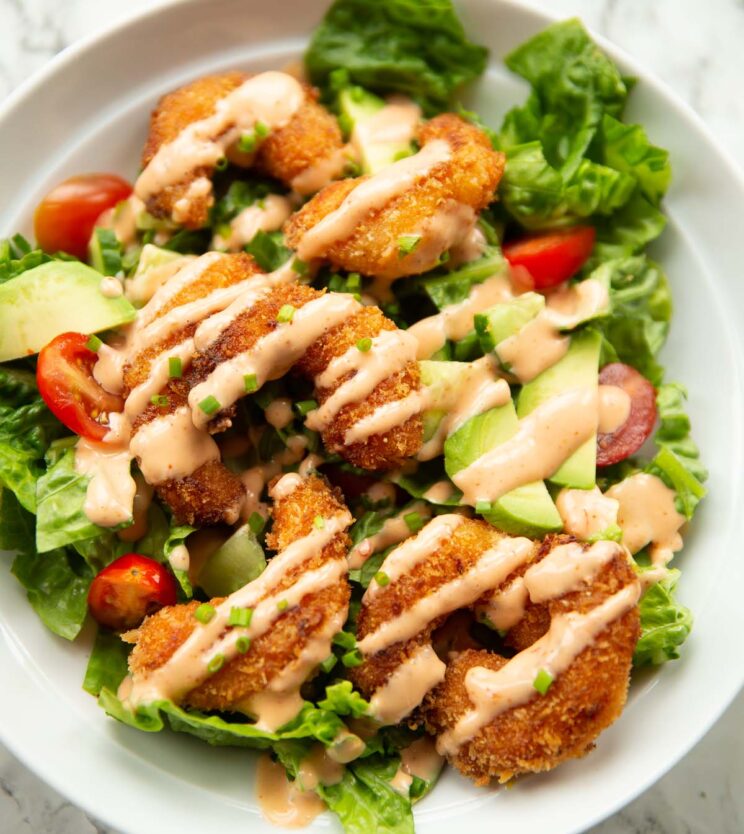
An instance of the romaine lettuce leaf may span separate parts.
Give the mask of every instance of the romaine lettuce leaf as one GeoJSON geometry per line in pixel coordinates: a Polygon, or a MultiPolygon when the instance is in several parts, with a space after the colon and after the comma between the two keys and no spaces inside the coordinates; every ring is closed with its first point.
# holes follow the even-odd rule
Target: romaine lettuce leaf
{"type": "Polygon", "coordinates": [[[34,516],[23,508],[12,491],[0,487],[0,550],[30,552],[34,551],[34,516]]]}
{"type": "Polygon", "coordinates": [[[9,364],[0,365],[0,405],[16,407],[21,405],[28,404],[38,398],[38,391],[35,376],[32,371],[9,364]]]}
{"type": "Polygon", "coordinates": [[[29,269],[55,259],[40,249],[32,249],[30,244],[19,234],[10,239],[0,240],[0,284],[12,279],[29,269]]]}
{"type": "Polygon", "coordinates": [[[279,269],[289,258],[292,252],[284,245],[284,235],[280,232],[269,232],[259,231],[245,247],[245,251],[252,255],[259,266],[266,271],[270,272],[279,269]]]}
{"type": "Polygon", "coordinates": [[[356,718],[366,715],[369,711],[369,704],[359,693],[354,690],[351,681],[341,681],[326,688],[326,697],[317,703],[321,708],[335,713],[339,715],[349,715],[356,718]]]}
{"type": "Polygon", "coordinates": [[[115,692],[128,672],[127,658],[132,647],[128,644],[124,643],[118,635],[103,628],[99,628],[87,666],[82,688],[87,692],[97,697],[104,688],[115,692]]]}
{"type": "Polygon", "coordinates": [[[659,426],[653,439],[657,446],[667,448],[672,451],[690,473],[701,483],[707,479],[708,473],[701,461],[698,447],[690,436],[691,426],[690,419],[685,410],[684,404],[687,397],[687,389],[679,383],[671,382],[658,386],[656,399],[659,419],[659,426]]]}
{"type": "Polygon", "coordinates": [[[489,246],[480,258],[451,271],[435,270],[421,278],[408,281],[410,285],[405,291],[422,290],[439,310],[445,307],[462,302],[468,297],[473,286],[492,277],[504,268],[505,262],[498,246],[489,246]]]}
{"type": "Polygon", "coordinates": [[[605,113],[602,122],[602,159],[603,163],[617,170],[633,176],[638,183],[641,193],[656,207],[668,189],[671,178],[671,169],[668,151],[651,144],[643,128],[636,124],[625,124],[605,113]]]}
{"type": "Polygon", "coordinates": [[[641,628],[641,636],[635,651],[633,662],[635,666],[657,665],[679,657],[678,647],[686,640],[691,630],[693,621],[691,611],[675,601],[674,592],[680,574],[679,570],[670,570],[667,578],[649,587],[640,600],[641,628]]]}
{"type": "Polygon", "coordinates": [[[315,32],[305,56],[305,62],[311,81],[322,88],[328,88],[333,71],[343,70],[347,80],[377,92],[401,92],[415,98],[429,115],[446,109],[453,92],[462,84],[479,76],[485,68],[488,50],[469,42],[450,0],[377,0],[373,3],[363,0],[336,0],[315,32]]]}
{"type": "Polygon", "coordinates": [[[649,243],[658,237],[666,226],[666,217],[644,197],[640,190],[636,190],[625,205],[609,217],[595,218],[594,223],[597,233],[597,238],[591,261],[595,263],[601,260],[624,257],[638,253],[649,243]]]}
{"type": "Polygon", "coordinates": [[[61,548],[44,554],[28,553],[19,553],[13,562],[12,571],[26,589],[29,601],[40,618],[51,631],[68,640],[73,640],[81,630],[87,611],[87,594],[94,572],[79,555],[67,549],[61,548]]]}

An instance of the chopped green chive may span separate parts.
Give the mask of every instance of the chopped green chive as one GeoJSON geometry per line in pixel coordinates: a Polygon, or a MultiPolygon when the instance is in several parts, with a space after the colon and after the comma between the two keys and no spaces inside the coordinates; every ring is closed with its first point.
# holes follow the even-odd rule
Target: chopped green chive
{"type": "Polygon", "coordinates": [[[249,627],[253,614],[253,609],[249,608],[232,607],[228,619],[228,626],[249,627]]]}
{"type": "Polygon", "coordinates": [[[255,131],[249,131],[242,134],[238,142],[238,148],[240,152],[247,153],[251,153],[256,150],[258,143],[258,138],[255,131]]]}
{"type": "Polygon", "coordinates": [[[220,670],[224,664],[225,660],[224,656],[221,654],[215,654],[207,664],[207,670],[209,674],[214,674],[220,670]]]}
{"type": "Polygon", "coordinates": [[[216,171],[223,171],[227,169],[229,163],[226,157],[222,157],[216,161],[215,165],[216,171]]]}
{"type": "Polygon", "coordinates": [[[182,361],[180,357],[169,357],[169,378],[181,378],[183,372],[182,361]]]}
{"type": "Polygon", "coordinates": [[[352,119],[345,113],[343,113],[338,116],[338,120],[339,126],[343,133],[346,138],[351,134],[354,125],[352,119]]]}
{"type": "Polygon", "coordinates": [[[412,149],[403,149],[395,153],[392,161],[398,161],[402,159],[406,158],[412,155],[413,153],[412,149]]]}
{"type": "Polygon", "coordinates": [[[533,686],[541,695],[545,695],[553,682],[553,677],[549,672],[541,668],[533,681],[533,686]]]}
{"type": "Polygon", "coordinates": [[[363,663],[363,658],[359,650],[356,648],[344,654],[341,659],[344,666],[350,668],[358,666],[363,663]]]}
{"type": "Polygon", "coordinates": [[[424,521],[418,512],[414,511],[403,516],[403,519],[410,531],[414,533],[421,529],[424,525],[424,521]]]}
{"type": "Polygon", "coordinates": [[[487,501],[477,501],[475,507],[476,512],[480,514],[485,514],[491,510],[491,502],[487,501]]]}
{"type": "Polygon", "coordinates": [[[353,86],[349,88],[349,94],[352,101],[358,103],[362,101],[365,96],[365,92],[362,87],[357,86],[353,86]]]}
{"type": "Polygon", "coordinates": [[[292,262],[291,269],[300,276],[305,276],[308,272],[309,268],[307,263],[295,257],[292,262]]]}
{"type": "Polygon", "coordinates": [[[344,174],[349,177],[357,177],[361,174],[362,170],[360,165],[354,160],[349,159],[346,163],[344,167],[344,174]]]}
{"type": "Polygon", "coordinates": [[[331,639],[333,644],[346,649],[353,649],[356,645],[356,639],[354,635],[348,632],[340,631],[331,639]]]}
{"type": "Polygon", "coordinates": [[[323,529],[325,526],[325,520],[321,515],[316,515],[313,523],[315,528],[319,529],[323,529]]]}
{"type": "Polygon", "coordinates": [[[194,615],[197,620],[203,624],[209,623],[216,613],[216,609],[210,603],[203,603],[195,610],[194,615]]]}
{"type": "Polygon", "coordinates": [[[253,512],[248,520],[249,527],[255,535],[259,535],[263,531],[266,522],[263,516],[257,512],[253,512]]]}
{"type": "Polygon", "coordinates": [[[438,264],[444,264],[448,262],[450,258],[450,254],[449,251],[445,251],[439,256],[438,260],[438,264]]]}
{"type": "Polygon", "coordinates": [[[360,290],[362,285],[360,272],[353,272],[348,274],[346,282],[347,288],[350,290],[360,290]]]}
{"type": "Polygon", "coordinates": [[[169,403],[169,398],[165,395],[153,395],[150,399],[150,403],[158,407],[167,407],[169,403]]]}
{"type": "Polygon", "coordinates": [[[280,309],[277,315],[277,322],[282,323],[287,323],[291,322],[297,309],[293,305],[285,304],[280,309]]]}
{"type": "Polygon", "coordinates": [[[210,395],[199,403],[199,407],[206,415],[212,415],[221,409],[221,405],[217,399],[214,396],[210,395]]]}
{"type": "Polygon", "coordinates": [[[378,571],[374,577],[375,580],[379,586],[383,587],[389,584],[390,580],[389,576],[383,571],[378,571]]]}
{"type": "Polygon", "coordinates": [[[263,139],[267,137],[270,133],[270,129],[268,125],[261,121],[257,121],[254,127],[255,132],[258,137],[263,139]]]}
{"type": "Polygon", "coordinates": [[[309,412],[314,410],[318,408],[318,403],[314,400],[305,400],[303,401],[299,401],[295,404],[295,408],[301,417],[305,417],[309,412]]]}
{"type": "Polygon", "coordinates": [[[399,257],[403,257],[412,253],[418,245],[421,239],[421,235],[402,235],[397,239],[398,247],[399,257]]]}
{"type": "Polygon", "coordinates": [[[245,654],[249,650],[251,645],[251,641],[248,637],[243,635],[236,640],[236,645],[237,651],[241,654],[245,654]]]}
{"type": "Polygon", "coordinates": [[[244,381],[244,389],[246,393],[251,393],[255,392],[258,388],[258,382],[256,374],[246,374],[243,379],[244,381]]]}
{"type": "Polygon", "coordinates": [[[98,352],[102,345],[102,340],[94,334],[91,334],[88,339],[86,343],[86,347],[90,350],[94,352],[98,352]]]}
{"type": "Polygon", "coordinates": [[[324,661],[320,663],[320,667],[323,672],[328,673],[334,668],[338,661],[335,655],[331,653],[324,661]]]}
{"type": "Polygon", "coordinates": [[[359,351],[363,353],[370,351],[372,344],[372,340],[369,336],[361,339],[356,342],[356,346],[359,351]]]}
{"type": "Polygon", "coordinates": [[[289,602],[285,599],[280,601],[277,604],[277,609],[281,612],[285,611],[287,610],[289,606],[289,602]]]}

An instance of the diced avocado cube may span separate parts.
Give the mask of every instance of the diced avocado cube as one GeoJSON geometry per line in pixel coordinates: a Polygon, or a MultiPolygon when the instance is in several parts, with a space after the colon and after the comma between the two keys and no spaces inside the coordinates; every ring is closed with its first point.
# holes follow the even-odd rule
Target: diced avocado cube
{"type": "Polygon", "coordinates": [[[198,574],[197,583],[210,597],[228,596],[259,576],[266,567],[265,554],[248,523],[241,527],[211,555],[198,574]]]}
{"type": "Polygon", "coordinates": [[[485,353],[496,350],[497,346],[506,339],[519,332],[523,327],[537,316],[545,307],[545,297],[537,293],[528,292],[506,302],[497,305],[481,313],[476,314],[474,318],[475,328],[482,348],[485,353]]]}

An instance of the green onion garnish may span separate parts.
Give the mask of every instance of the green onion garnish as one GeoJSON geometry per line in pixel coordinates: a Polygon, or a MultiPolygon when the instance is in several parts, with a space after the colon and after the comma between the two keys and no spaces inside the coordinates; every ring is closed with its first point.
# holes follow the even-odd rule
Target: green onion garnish
{"type": "Polygon", "coordinates": [[[403,257],[412,253],[418,245],[421,239],[421,235],[402,235],[397,239],[399,257],[403,257]]]}
{"type": "Polygon", "coordinates": [[[216,613],[216,609],[210,603],[203,603],[195,610],[194,615],[197,620],[203,624],[209,623],[216,613]]]}
{"type": "Polygon", "coordinates": [[[225,660],[224,656],[221,654],[215,654],[207,664],[207,670],[209,674],[214,674],[220,670],[224,664],[225,660]]]}
{"type": "Polygon", "coordinates": [[[412,155],[413,153],[412,149],[403,149],[395,153],[393,157],[393,161],[398,161],[402,159],[406,158],[412,155]]]}
{"type": "Polygon", "coordinates": [[[257,376],[254,372],[254,374],[248,374],[244,375],[244,389],[246,393],[251,393],[255,392],[258,388],[258,383],[257,376]]]}
{"type": "Polygon", "coordinates": [[[291,322],[296,311],[296,309],[293,305],[289,304],[284,304],[280,309],[277,315],[277,322],[282,323],[287,323],[291,322]]]}
{"type": "Polygon", "coordinates": [[[270,129],[268,125],[261,121],[257,121],[254,126],[255,134],[260,138],[266,138],[270,133],[270,129]]]}
{"type": "Polygon", "coordinates": [[[349,177],[358,177],[362,172],[361,166],[354,160],[350,159],[345,163],[344,169],[344,174],[349,177]]]}
{"type": "Polygon", "coordinates": [[[257,512],[253,512],[248,520],[249,527],[255,535],[259,535],[263,530],[266,522],[263,516],[257,512]]]}
{"type": "Polygon", "coordinates": [[[357,290],[361,289],[362,282],[361,281],[361,274],[357,272],[353,272],[348,274],[346,282],[347,289],[352,290],[357,290]]]}
{"type": "Polygon", "coordinates": [[[331,639],[333,644],[346,649],[353,649],[356,645],[356,639],[354,635],[348,632],[340,631],[331,639]]]}
{"type": "Polygon", "coordinates": [[[533,686],[541,695],[545,695],[553,682],[553,677],[549,672],[541,668],[533,681],[533,686]]]}
{"type": "Polygon", "coordinates": [[[356,342],[356,346],[359,351],[363,353],[370,351],[372,344],[372,340],[369,336],[361,339],[356,342]]]}
{"type": "Polygon", "coordinates": [[[169,358],[169,378],[181,378],[183,373],[182,362],[181,358],[173,356],[169,358]]]}
{"type": "Polygon", "coordinates": [[[221,157],[215,162],[215,167],[217,171],[223,171],[227,169],[229,163],[226,157],[221,157]]]}
{"type": "Polygon", "coordinates": [[[251,643],[251,639],[244,635],[238,638],[236,642],[236,646],[237,650],[240,654],[244,654],[250,649],[251,643]]]}
{"type": "Polygon", "coordinates": [[[242,134],[238,142],[238,148],[240,152],[247,153],[251,153],[256,150],[258,143],[258,138],[255,131],[249,131],[242,134]]]}
{"type": "Polygon", "coordinates": [[[320,667],[323,672],[328,673],[334,668],[338,661],[335,655],[331,653],[325,660],[320,663],[320,667]]]}
{"type": "Polygon", "coordinates": [[[352,119],[346,113],[342,113],[337,117],[340,129],[346,138],[351,134],[354,125],[352,119]]]}
{"type": "Polygon", "coordinates": [[[421,529],[424,525],[424,521],[418,512],[414,511],[403,516],[403,519],[410,531],[414,533],[421,529]]]}
{"type": "Polygon", "coordinates": [[[374,576],[375,580],[379,586],[384,587],[390,583],[390,578],[386,573],[382,571],[378,571],[374,576]]]}
{"type": "Polygon", "coordinates": [[[248,627],[251,622],[253,614],[253,609],[249,608],[232,607],[228,619],[228,625],[240,627],[248,627]]]}
{"type": "Polygon", "coordinates": [[[292,260],[291,269],[296,273],[301,276],[307,275],[309,269],[308,264],[296,257],[292,260]]]}
{"type": "Polygon", "coordinates": [[[90,350],[94,352],[98,352],[101,347],[103,343],[101,339],[94,334],[91,334],[88,339],[86,343],[86,347],[90,350]]]}
{"type": "Polygon", "coordinates": [[[305,417],[309,412],[314,410],[318,408],[318,403],[314,400],[305,400],[303,401],[299,401],[295,404],[295,408],[301,417],[305,417]]]}
{"type": "Polygon", "coordinates": [[[285,599],[281,600],[277,603],[277,609],[281,612],[285,611],[287,610],[289,606],[289,602],[285,599]]]}
{"type": "Polygon", "coordinates": [[[359,650],[356,648],[344,654],[341,659],[344,666],[350,668],[358,666],[363,663],[363,658],[359,650]]]}
{"type": "Polygon", "coordinates": [[[150,399],[150,403],[158,407],[167,407],[169,403],[169,398],[165,395],[153,395],[150,399]]]}
{"type": "Polygon", "coordinates": [[[206,415],[212,415],[221,409],[221,405],[217,399],[214,396],[210,395],[199,403],[199,407],[206,415]]]}
{"type": "Polygon", "coordinates": [[[323,529],[325,526],[325,519],[320,515],[316,515],[313,522],[315,528],[319,529],[323,529]]]}

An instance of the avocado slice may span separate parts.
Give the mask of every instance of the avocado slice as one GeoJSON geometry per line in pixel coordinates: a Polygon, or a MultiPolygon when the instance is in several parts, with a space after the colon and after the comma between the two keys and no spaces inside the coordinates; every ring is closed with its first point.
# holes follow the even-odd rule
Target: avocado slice
{"type": "Polygon", "coordinates": [[[485,353],[494,351],[501,342],[518,332],[545,308],[545,297],[535,292],[528,292],[508,301],[497,305],[481,313],[476,314],[474,318],[475,329],[482,348],[485,353]]]}
{"type": "Polygon", "coordinates": [[[234,533],[211,555],[198,574],[197,584],[211,597],[227,596],[258,577],[266,567],[266,560],[264,552],[249,525],[245,524],[234,533]]]}
{"type": "MultiPolygon", "coordinates": [[[[524,417],[555,395],[572,388],[598,387],[598,368],[601,343],[601,335],[589,329],[573,335],[568,351],[558,362],[521,388],[518,399],[517,413],[520,418],[524,417]]],[[[553,484],[589,490],[596,484],[596,433],[584,443],[549,479],[553,484]]]]}
{"type": "Polygon", "coordinates": [[[96,333],[133,321],[136,310],[124,296],[110,298],[104,296],[100,290],[102,274],[79,262],[54,260],[35,267],[0,285],[0,362],[34,354],[59,334],[69,331],[85,333],[96,333]]]}
{"type": "MultiPolygon", "coordinates": [[[[514,535],[540,536],[562,529],[562,521],[544,483],[539,481],[518,487],[486,507],[478,505],[477,510],[490,523],[507,533],[514,535]]],[[[514,403],[510,401],[504,405],[494,408],[469,420],[444,443],[445,469],[450,478],[496,446],[506,441],[518,431],[519,423],[514,403]]]]}
{"type": "Polygon", "coordinates": [[[338,103],[342,123],[350,132],[353,144],[358,152],[363,174],[373,174],[400,158],[414,152],[411,143],[406,141],[374,141],[366,138],[363,128],[365,122],[369,120],[385,106],[385,101],[377,96],[358,86],[350,86],[343,89],[338,96],[338,103]]]}
{"type": "Polygon", "coordinates": [[[135,274],[140,275],[152,269],[177,260],[184,258],[184,255],[176,251],[165,249],[152,244],[146,244],[142,249],[135,274]]]}
{"type": "Polygon", "coordinates": [[[460,389],[464,382],[469,363],[452,361],[424,360],[418,362],[422,384],[427,387],[427,399],[429,406],[423,413],[424,437],[425,443],[433,436],[447,412],[454,391],[460,389]]]}

